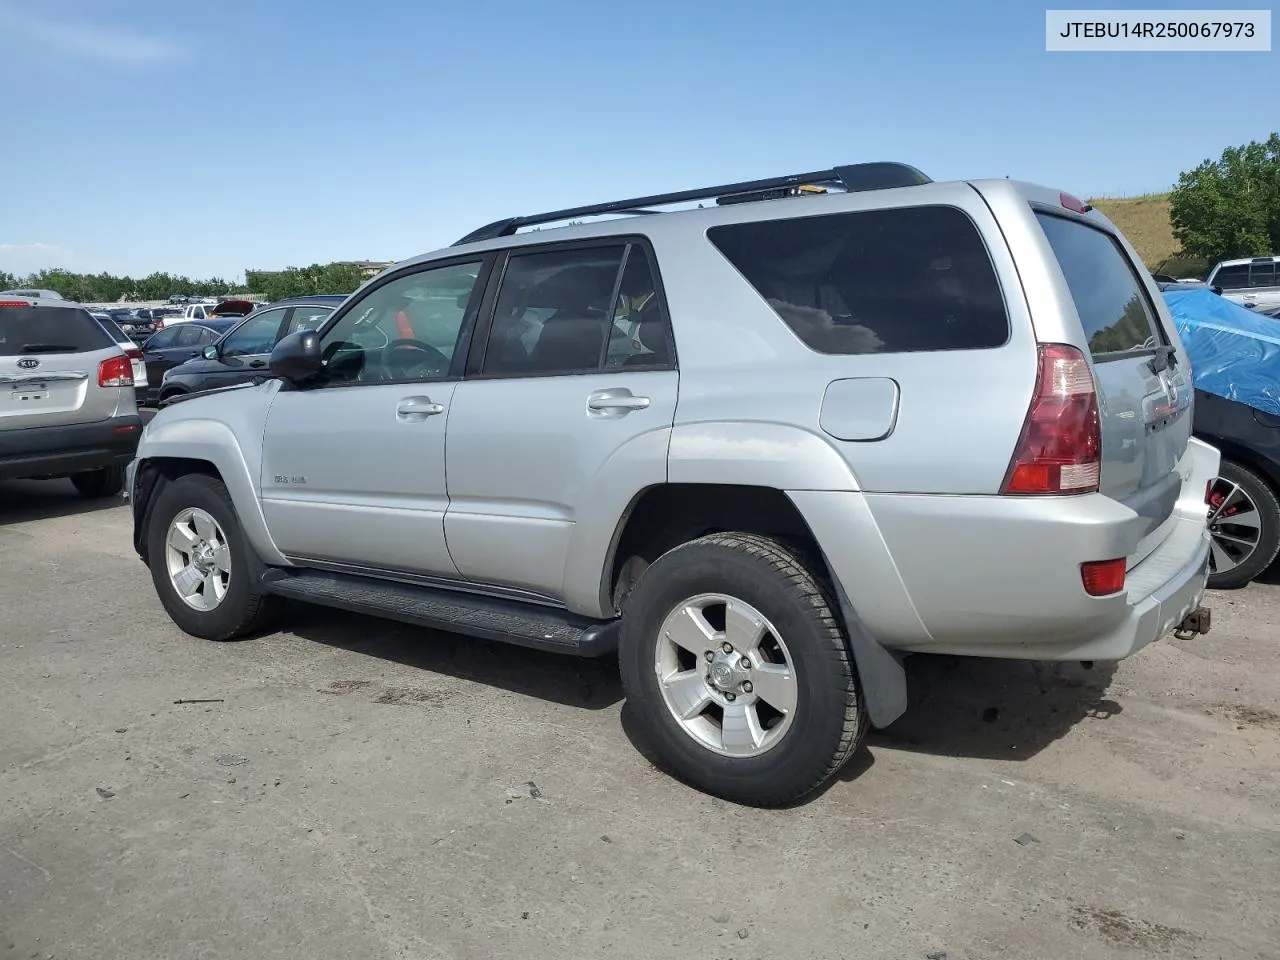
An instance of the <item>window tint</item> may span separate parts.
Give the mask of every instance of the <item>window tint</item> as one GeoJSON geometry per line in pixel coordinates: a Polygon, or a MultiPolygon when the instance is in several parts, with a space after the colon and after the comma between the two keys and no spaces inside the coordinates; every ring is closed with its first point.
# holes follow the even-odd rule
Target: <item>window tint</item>
{"type": "Polygon", "coordinates": [[[1002,345],[1008,337],[1008,323],[998,282],[978,230],[964,213],[950,207],[916,207],[748,223],[711,228],[708,237],[798,336],[812,349],[828,354],[863,354],[987,348],[1002,345]]]}
{"type": "Polygon", "coordinates": [[[266,354],[271,352],[277,340],[277,334],[285,312],[283,309],[264,312],[246,320],[223,340],[221,346],[221,355],[225,358],[242,356],[266,354]]]}
{"type": "Polygon", "coordinates": [[[207,329],[194,324],[185,324],[174,329],[178,336],[171,346],[184,346],[193,347],[205,342],[211,342],[205,340],[203,335],[207,329]]]}
{"type": "Polygon", "coordinates": [[[1212,285],[1221,287],[1225,290],[1232,290],[1246,288],[1249,284],[1249,265],[1235,265],[1221,268],[1214,275],[1212,285]]]}
{"type": "Polygon", "coordinates": [[[1250,287],[1269,287],[1276,285],[1276,271],[1274,263],[1255,263],[1250,266],[1250,287]]]}
{"type": "Polygon", "coordinates": [[[155,334],[145,343],[148,350],[157,350],[166,349],[175,346],[179,335],[185,330],[185,325],[165,329],[155,334]]]}
{"type": "Polygon", "coordinates": [[[511,255],[508,261],[500,287],[482,369],[482,373],[508,375],[563,374],[598,370],[604,350],[614,292],[626,245],[615,246],[511,255]]]}
{"type": "Polygon", "coordinates": [[[322,348],[328,382],[369,382],[383,380],[422,380],[443,377],[449,373],[481,265],[480,260],[443,266],[406,275],[373,289],[347,311],[323,337],[322,348]]]}
{"type": "Polygon", "coordinates": [[[314,305],[305,305],[293,308],[293,313],[286,330],[286,335],[303,330],[318,329],[333,311],[333,307],[314,305]]]}
{"type": "Polygon", "coordinates": [[[220,335],[218,331],[202,326],[193,326],[197,331],[198,337],[194,345],[206,345],[214,342],[220,335]]]}
{"type": "Polygon", "coordinates": [[[668,321],[657,292],[655,277],[647,252],[642,246],[632,244],[628,249],[617,301],[614,307],[605,359],[605,368],[664,366],[669,365],[671,353],[668,321]]]}
{"type": "Polygon", "coordinates": [[[1084,330],[1090,351],[1095,356],[1155,346],[1158,323],[1131,264],[1116,240],[1104,231],[1062,217],[1046,214],[1036,215],[1058,260],[1084,330]]]}
{"type": "Polygon", "coordinates": [[[76,308],[39,306],[22,308],[0,307],[0,356],[87,352],[115,346],[112,337],[86,310],[76,308]]]}

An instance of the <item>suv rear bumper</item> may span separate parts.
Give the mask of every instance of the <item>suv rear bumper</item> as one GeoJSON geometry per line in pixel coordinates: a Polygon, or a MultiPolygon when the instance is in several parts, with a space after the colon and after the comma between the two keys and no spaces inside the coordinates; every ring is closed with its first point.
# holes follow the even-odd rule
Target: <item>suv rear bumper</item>
{"type": "Polygon", "coordinates": [[[141,420],[136,414],[92,423],[53,427],[40,427],[0,432],[0,479],[61,477],[85,471],[126,464],[133,458],[141,435],[141,420]]]}
{"type": "Polygon", "coordinates": [[[1082,587],[1081,563],[1134,556],[1145,526],[1131,509],[1102,495],[1044,498],[797,492],[791,494],[866,629],[884,646],[904,651],[1036,660],[1114,660],[1124,658],[1171,631],[1199,605],[1205,591],[1209,548],[1203,492],[1218,468],[1218,451],[1194,439],[1183,466],[1183,487],[1168,534],[1154,550],[1127,571],[1124,592],[1104,597],[1089,596],[1082,587]]]}

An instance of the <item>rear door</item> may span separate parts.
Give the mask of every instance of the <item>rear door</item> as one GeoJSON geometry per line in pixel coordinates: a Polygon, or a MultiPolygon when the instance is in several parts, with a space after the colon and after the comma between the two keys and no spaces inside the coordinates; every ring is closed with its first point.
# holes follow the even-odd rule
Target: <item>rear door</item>
{"type": "Polygon", "coordinates": [[[449,504],[444,526],[450,553],[461,575],[477,582],[526,589],[555,600],[563,599],[565,570],[576,525],[601,504],[620,497],[619,512],[635,490],[666,481],[666,457],[677,397],[678,378],[665,309],[658,294],[656,270],[644,243],[622,239],[566,246],[517,248],[494,273],[501,275],[491,311],[476,332],[483,349],[468,360],[468,377],[457,387],[448,421],[447,469],[449,504]]]}
{"type": "Polygon", "coordinates": [[[1181,490],[1181,479],[1176,469],[1191,436],[1191,373],[1170,348],[1173,339],[1161,324],[1159,314],[1135,267],[1116,238],[1105,230],[1077,219],[1046,212],[1036,213],[1065,278],[1093,360],[1098,391],[1102,433],[1101,493],[1126,504],[1148,522],[1143,536],[1150,536],[1170,517],[1181,490]]]}
{"type": "Polygon", "coordinates": [[[98,387],[98,365],[104,360],[125,352],[87,311],[77,307],[0,306],[0,430],[8,430],[96,422],[116,415],[120,390],[98,387]]]}

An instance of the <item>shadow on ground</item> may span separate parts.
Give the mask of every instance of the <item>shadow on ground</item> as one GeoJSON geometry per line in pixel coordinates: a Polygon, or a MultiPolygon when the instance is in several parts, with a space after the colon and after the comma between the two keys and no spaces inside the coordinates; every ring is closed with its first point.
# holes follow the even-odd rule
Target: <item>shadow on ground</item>
{"type": "Polygon", "coordinates": [[[77,515],[122,506],[127,502],[120,496],[88,500],[79,494],[68,479],[47,480],[0,481],[0,527],[15,523],[77,515]]]}
{"type": "Polygon", "coordinates": [[[1104,696],[1115,671],[1115,664],[1098,662],[1091,670],[1077,662],[1039,662],[918,655],[905,660],[911,703],[905,715],[883,730],[871,733],[868,745],[945,756],[1008,760],[1026,759],[1038,753],[1083,720],[1106,720],[1122,712],[1120,704],[1104,696]]]}
{"type": "MultiPolygon", "coordinates": [[[[1031,758],[1082,721],[1104,721],[1122,712],[1119,704],[1104,695],[1115,670],[1114,664],[1098,663],[1091,670],[1078,663],[1007,661],[920,655],[905,661],[912,704],[905,715],[886,729],[871,732],[866,744],[873,749],[903,750],[943,756],[1017,760],[1031,758]]],[[[292,605],[283,622],[287,631],[314,642],[583,709],[598,711],[623,700],[616,659],[580,660],[322,608],[292,605]]],[[[624,707],[622,728],[637,749],[657,767],[663,768],[632,711],[624,707]]],[[[836,779],[846,781],[858,778],[875,763],[872,751],[865,748],[855,754],[836,779]]]]}
{"type": "Polygon", "coordinates": [[[325,608],[291,604],[280,623],[284,630],[301,638],[421,669],[583,709],[594,710],[607,708],[623,700],[616,658],[581,659],[468,637],[325,608]]]}

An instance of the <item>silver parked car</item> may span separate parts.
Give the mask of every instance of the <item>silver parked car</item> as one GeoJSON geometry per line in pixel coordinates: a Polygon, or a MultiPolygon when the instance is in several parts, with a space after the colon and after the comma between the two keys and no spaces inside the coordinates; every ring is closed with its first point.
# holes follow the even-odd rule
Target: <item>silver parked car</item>
{"type": "Polygon", "coordinates": [[[648,738],[675,772],[703,789],[746,804],[777,805],[803,797],[837,772],[871,726],[891,723],[908,704],[901,658],[912,652],[1046,660],[1120,660],[1169,632],[1205,633],[1206,485],[1218,473],[1218,451],[1192,438],[1190,367],[1162,299],[1131,247],[1105,218],[1063,192],[1005,180],[936,183],[905,164],[859,165],[514,218],[481,228],[452,247],[395,265],[348,298],[319,330],[296,333],[275,346],[268,381],[189,397],[160,412],[145,432],[130,479],[136,546],[172,619],[192,635],[222,640],[260,629],[277,597],[300,599],[562,653],[591,656],[617,649],[627,697],[648,738]],[[570,220],[587,221],[560,229],[521,229],[570,220]]]}
{"type": "Polygon", "coordinates": [[[69,477],[80,493],[91,498],[115,495],[123,490],[125,469],[135,453],[141,431],[134,390],[133,361],[104,325],[79,305],[66,300],[0,295],[0,479],[69,477]]]}

